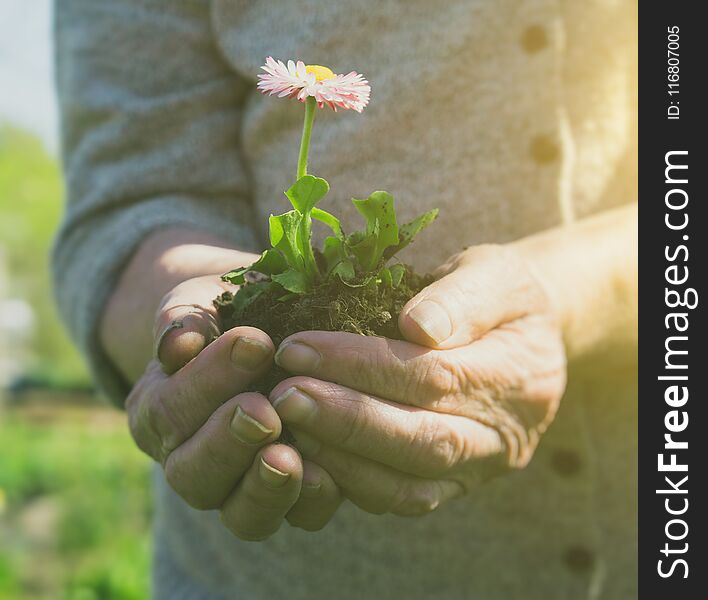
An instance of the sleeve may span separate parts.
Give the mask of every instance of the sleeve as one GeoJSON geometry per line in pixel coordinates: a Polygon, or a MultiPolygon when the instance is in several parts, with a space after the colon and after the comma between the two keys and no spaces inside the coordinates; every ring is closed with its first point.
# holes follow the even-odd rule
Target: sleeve
{"type": "Polygon", "coordinates": [[[100,316],[124,265],[144,237],[157,228],[183,226],[208,230],[247,250],[258,250],[252,228],[249,181],[239,145],[242,107],[251,84],[240,79],[219,55],[211,35],[209,4],[206,0],[59,0],[55,7],[56,78],[61,122],[62,153],[67,201],[64,219],[55,239],[52,260],[55,294],[61,315],[88,362],[98,388],[121,406],[129,388],[98,342],[100,316]]]}

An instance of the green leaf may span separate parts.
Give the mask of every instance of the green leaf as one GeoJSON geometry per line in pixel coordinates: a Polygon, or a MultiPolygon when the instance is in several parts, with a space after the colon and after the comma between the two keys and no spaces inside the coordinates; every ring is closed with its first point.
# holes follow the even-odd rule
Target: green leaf
{"type": "Polygon", "coordinates": [[[312,209],[311,217],[323,223],[332,229],[332,230],[339,239],[343,240],[344,236],[340,221],[333,215],[316,207],[312,209]]]}
{"type": "Polygon", "coordinates": [[[252,270],[250,266],[248,267],[243,267],[233,270],[221,275],[221,280],[235,285],[242,285],[245,281],[244,275],[248,272],[252,270]]]}
{"type": "Polygon", "coordinates": [[[332,269],[331,274],[339,276],[344,282],[354,279],[355,275],[355,269],[353,264],[351,260],[345,259],[339,263],[332,269]]]}
{"type": "Polygon", "coordinates": [[[276,299],[277,302],[285,302],[296,298],[300,295],[298,294],[292,293],[288,293],[282,296],[281,296],[276,299]]]}
{"type": "Polygon", "coordinates": [[[290,292],[297,294],[303,294],[308,291],[308,281],[307,276],[302,272],[291,268],[281,273],[272,275],[271,279],[290,292]]]}
{"type": "Polygon", "coordinates": [[[326,262],[328,275],[338,275],[343,279],[349,280],[354,278],[355,274],[354,266],[351,261],[346,252],[344,242],[339,238],[331,236],[325,239],[323,253],[326,262]]]}
{"type": "Polygon", "coordinates": [[[392,287],[397,288],[401,283],[407,269],[401,264],[395,264],[389,267],[392,279],[392,287]]]}
{"type": "Polygon", "coordinates": [[[367,236],[374,238],[373,247],[370,247],[371,241],[365,244],[367,256],[363,256],[361,247],[359,252],[366,261],[360,264],[366,270],[372,270],[378,265],[386,248],[397,245],[399,241],[399,233],[396,218],[393,197],[386,192],[376,191],[371,194],[368,199],[364,200],[353,199],[352,201],[357,209],[367,220],[367,236]]]}
{"type": "Polygon", "coordinates": [[[310,175],[306,175],[296,181],[285,193],[288,198],[295,209],[302,215],[309,213],[313,208],[329,191],[329,185],[326,180],[310,175]]]}
{"type": "Polygon", "coordinates": [[[436,219],[438,215],[438,209],[432,209],[408,223],[400,227],[399,235],[400,241],[394,246],[388,248],[384,253],[384,258],[389,259],[404,248],[411,243],[416,236],[436,219]]]}
{"type": "Polygon", "coordinates": [[[352,201],[361,214],[367,219],[367,233],[371,234],[374,230],[375,224],[379,223],[379,230],[380,246],[385,247],[399,243],[398,231],[393,196],[387,192],[379,191],[375,191],[365,200],[352,199],[352,201]]]}
{"type": "Polygon", "coordinates": [[[354,232],[347,237],[346,245],[364,271],[372,271],[378,263],[377,259],[379,226],[378,222],[375,222],[373,233],[367,233],[360,231],[354,232]]]}
{"type": "Polygon", "coordinates": [[[240,288],[232,300],[233,314],[233,318],[236,320],[241,317],[246,309],[252,304],[264,293],[273,287],[271,282],[259,282],[246,285],[240,288]]]}
{"type": "Polygon", "coordinates": [[[298,270],[304,270],[304,255],[299,228],[304,216],[297,211],[293,210],[281,215],[271,215],[269,220],[270,230],[270,241],[272,246],[281,252],[290,266],[298,270]]]}
{"type": "Polygon", "coordinates": [[[235,269],[221,276],[221,280],[237,285],[245,283],[244,275],[248,272],[257,272],[269,276],[275,273],[280,273],[288,267],[285,259],[281,253],[273,249],[269,249],[262,253],[261,257],[255,262],[249,266],[235,269]]]}
{"type": "Polygon", "coordinates": [[[361,282],[357,283],[353,283],[352,281],[346,280],[340,276],[340,279],[345,286],[352,288],[362,288],[370,286],[375,283],[375,277],[371,276],[364,278],[361,282]]]}
{"type": "Polygon", "coordinates": [[[393,287],[393,283],[391,271],[385,267],[379,271],[379,277],[381,281],[382,285],[389,287],[393,287]]]}

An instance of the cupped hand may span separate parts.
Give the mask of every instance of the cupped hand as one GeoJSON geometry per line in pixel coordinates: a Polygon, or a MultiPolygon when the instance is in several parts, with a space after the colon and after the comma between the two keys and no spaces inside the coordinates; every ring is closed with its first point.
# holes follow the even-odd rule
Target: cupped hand
{"type": "Polygon", "coordinates": [[[310,530],[320,529],[330,520],[341,501],[339,490],[324,468],[303,459],[293,448],[277,442],[281,432],[281,420],[264,395],[243,392],[271,367],[274,350],[272,342],[263,331],[248,327],[238,327],[220,335],[218,317],[211,300],[225,290],[225,285],[215,275],[191,279],[177,286],[163,298],[156,320],[156,356],[125,401],[131,432],[138,446],[163,466],[168,484],[195,509],[218,509],[225,527],[244,540],[263,540],[276,532],[285,518],[294,526],[310,530]]]}
{"type": "Polygon", "coordinates": [[[398,322],[406,341],[331,332],[301,332],[286,339],[276,354],[276,362],[295,376],[278,385],[269,398],[284,423],[293,431],[303,456],[327,470],[346,496],[368,512],[415,515],[427,513],[448,499],[470,492],[478,483],[504,471],[523,467],[530,461],[540,437],[553,418],[565,387],[566,364],[560,326],[549,298],[525,261],[509,248],[497,246],[479,246],[459,254],[437,272],[439,279],[406,304],[398,322]]]}

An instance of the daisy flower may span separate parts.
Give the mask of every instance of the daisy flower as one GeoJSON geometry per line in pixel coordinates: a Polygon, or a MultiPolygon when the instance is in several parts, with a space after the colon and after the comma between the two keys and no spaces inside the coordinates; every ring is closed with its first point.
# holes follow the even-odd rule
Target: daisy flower
{"type": "Polygon", "coordinates": [[[265,65],[261,67],[265,74],[259,74],[258,89],[265,94],[297,99],[302,102],[312,97],[320,108],[326,105],[335,110],[341,108],[346,110],[351,109],[361,113],[368,103],[370,96],[370,87],[364,76],[353,71],[347,74],[335,74],[328,67],[317,65],[306,65],[301,61],[288,60],[287,65],[282,61],[267,57],[265,65]]]}

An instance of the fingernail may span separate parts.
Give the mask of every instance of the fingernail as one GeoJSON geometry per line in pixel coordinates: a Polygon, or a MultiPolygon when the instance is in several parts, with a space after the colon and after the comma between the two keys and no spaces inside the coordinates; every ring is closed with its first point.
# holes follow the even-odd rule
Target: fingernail
{"type": "Polygon", "coordinates": [[[302,343],[294,342],[290,342],[280,346],[275,358],[276,364],[288,371],[297,373],[304,372],[312,372],[316,370],[319,365],[321,358],[320,353],[310,346],[302,343]]]}
{"type": "Polygon", "coordinates": [[[301,424],[306,422],[317,410],[317,403],[309,396],[296,388],[293,387],[288,389],[271,403],[277,411],[282,420],[289,422],[301,424]]]}
{"type": "Polygon", "coordinates": [[[273,434],[273,430],[271,430],[249,415],[238,405],[230,425],[231,430],[234,436],[240,441],[246,444],[256,444],[263,441],[273,434]]]}
{"type": "Polygon", "coordinates": [[[154,356],[159,359],[159,355],[162,344],[167,334],[172,331],[176,329],[180,329],[184,327],[182,320],[173,320],[172,322],[165,326],[156,338],[154,350],[154,356]]]}
{"type": "Polygon", "coordinates": [[[291,431],[296,441],[295,445],[300,451],[304,455],[312,457],[318,453],[321,448],[320,442],[308,435],[299,431],[291,431]]]}
{"type": "Polygon", "coordinates": [[[262,366],[271,357],[271,348],[267,345],[259,341],[246,337],[239,337],[234,344],[231,355],[233,362],[239,367],[245,370],[254,370],[262,366]]]}
{"type": "Polygon", "coordinates": [[[414,307],[408,314],[411,319],[416,323],[421,330],[438,344],[450,337],[452,333],[452,324],[448,313],[436,302],[427,300],[423,300],[414,307]]]}
{"type": "Polygon", "coordinates": [[[261,457],[259,468],[259,474],[263,482],[267,485],[274,488],[279,488],[285,485],[290,478],[290,474],[282,472],[270,465],[261,457]]]}

